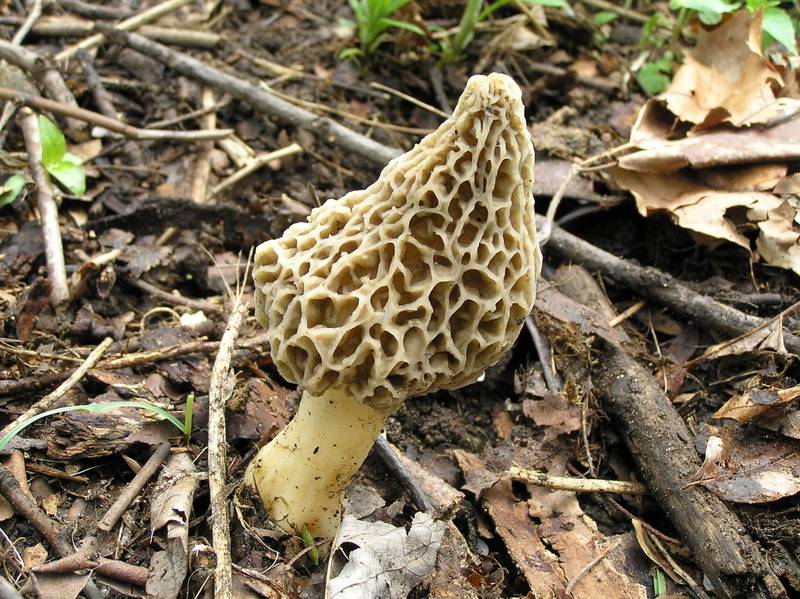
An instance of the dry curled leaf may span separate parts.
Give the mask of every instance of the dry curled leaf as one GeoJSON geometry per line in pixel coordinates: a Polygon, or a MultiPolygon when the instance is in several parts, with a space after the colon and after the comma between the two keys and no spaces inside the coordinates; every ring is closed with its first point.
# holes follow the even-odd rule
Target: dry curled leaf
{"type": "Polygon", "coordinates": [[[409,531],[383,522],[365,522],[346,515],[334,543],[333,552],[345,545],[354,545],[358,548],[351,551],[347,562],[339,574],[327,583],[327,596],[331,599],[405,599],[413,588],[429,575],[433,568],[438,550],[445,532],[444,522],[434,520],[428,513],[420,512],[415,515],[409,531]]]}

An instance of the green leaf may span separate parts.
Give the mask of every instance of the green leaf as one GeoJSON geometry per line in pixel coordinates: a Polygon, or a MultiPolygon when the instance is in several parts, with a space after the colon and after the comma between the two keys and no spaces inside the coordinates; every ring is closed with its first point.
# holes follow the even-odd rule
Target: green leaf
{"type": "Polygon", "coordinates": [[[25,184],[25,177],[20,174],[15,174],[7,179],[0,188],[0,207],[13,203],[16,200],[25,184]]]}
{"type": "Polygon", "coordinates": [[[664,573],[661,569],[657,569],[653,575],[652,573],[653,581],[654,596],[659,597],[666,594],[666,582],[665,578],[664,573]]]}
{"type": "Polygon", "coordinates": [[[674,10],[682,8],[690,9],[702,13],[716,13],[720,14],[733,12],[742,6],[739,2],[734,2],[727,0],[670,0],[670,8],[674,10]]]}
{"type": "Polygon", "coordinates": [[[0,450],[4,449],[13,437],[29,426],[37,421],[46,417],[62,413],[74,411],[78,411],[101,412],[117,408],[126,407],[141,409],[154,413],[162,417],[174,425],[179,431],[183,432],[184,428],[184,424],[172,414],[166,410],[160,407],[145,401],[115,401],[113,402],[105,402],[85,405],[67,406],[49,410],[20,422],[0,438],[0,450]]]}
{"type": "Polygon", "coordinates": [[[618,18],[618,14],[612,11],[602,11],[595,14],[593,18],[593,23],[597,26],[602,26],[607,24],[613,21],[618,18]]]}
{"type": "Polygon", "coordinates": [[[338,56],[340,60],[357,60],[363,57],[364,53],[361,49],[353,47],[349,47],[344,49],[340,52],[338,56]]]}
{"type": "Polygon", "coordinates": [[[55,124],[50,119],[43,115],[39,115],[38,120],[42,149],[42,162],[45,168],[60,163],[66,152],[66,141],[63,134],[55,124]]]}
{"type": "Polygon", "coordinates": [[[763,19],[763,30],[778,42],[788,49],[790,53],[796,55],[797,51],[796,39],[794,27],[791,18],[787,12],[780,8],[771,7],[765,9],[763,19]]]}
{"type": "Polygon", "coordinates": [[[67,189],[72,195],[81,196],[86,192],[86,177],[84,168],[82,167],[80,159],[73,155],[67,153],[59,164],[53,165],[46,167],[48,172],[53,177],[67,189]]]}
{"type": "Polygon", "coordinates": [[[392,27],[405,30],[424,36],[425,34],[423,30],[417,26],[411,23],[387,18],[382,18],[379,22],[381,26],[381,31],[392,27]]]}
{"type": "Polygon", "coordinates": [[[659,94],[669,86],[672,63],[672,58],[666,56],[657,61],[647,62],[641,67],[638,72],[639,81],[648,93],[655,95],[659,94]]]}

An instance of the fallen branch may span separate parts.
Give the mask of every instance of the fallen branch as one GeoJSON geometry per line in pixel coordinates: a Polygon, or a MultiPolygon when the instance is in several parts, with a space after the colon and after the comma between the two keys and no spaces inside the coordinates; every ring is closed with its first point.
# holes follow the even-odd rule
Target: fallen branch
{"type": "Polygon", "coordinates": [[[183,131],[148,129],[137,128],[108,117],[102,114],[58,102],[39,96],[28,94],[9,88],[0,87],[0,99],[15,101],[36,109],[66,116],[93,124],[137,140],[162,140],[190,142],[221,139],[227,137],[234,132],[230,129],[226,129],[183,131]]]}
{"type": "Polygon", "coordinates": [[[700,486],[687,485],[699,468],[700,462],[693,444],[693,436],[653,376],[620,348],[599,339],[604,357],[593,370],[592,379],[605,409],[616,423],[652,494],[662,506],[721,597],[778,598],[787,596],[777,576],[771,572],[759,547],[744,531],[741,523],[721,500],[700,486]]]}
{"type": "MultiPolygon", "coordinates": [[[[770,319],[750,315],[696,292],[682,284],[670,275],[651,267],[645,268],[615,256],[565,231],[557,226],[553,226],[548,246],[562,256],[591,270],[601,271],[615,282],[635,291],[644,297],[667,307],[675,313],[693,320],[698,324],[728,335],[738,336],[768,325],[770,319]]],[[[800,337],[784,329],[784,342],[787,349],[794,353],[800,353],[800,337]]],[[[537,215],[537,226],[545,220],[537,215]]]]}
{"type": "Polygon", "coordinates": [[[263,113],[268,114],[287,124],[302,127],[324,138],[330,137],[345,150],[356,153],[374,163],[382,166],[403,152],[399,149],[386,146],[354,131],[326,117],[319,116],[296,106],[271,94],[259,86],[248,82],[207,65],[187,55],[170,49],[163,45],[136,34],[130,33],[105,25],[98,25],[97,28],[108,36],[112,41],[131,48],[164,64],[180,74],[197,80],[222,92],[227,93],[263,113]]]}
{"type": "Polygon", "coordinates": [[[37,116],[28,107],[20,112],[19,122],[23,133],[28,157],[28,164],[36,190],[37,205],[40,215],[49,283],[51,287],[50,302],[54,306],[68,300],[70,295],[67,280],[61,234],[58,219],[58,210],[52,192],[51,182],[42,164],[42,147],[37,116]]]}

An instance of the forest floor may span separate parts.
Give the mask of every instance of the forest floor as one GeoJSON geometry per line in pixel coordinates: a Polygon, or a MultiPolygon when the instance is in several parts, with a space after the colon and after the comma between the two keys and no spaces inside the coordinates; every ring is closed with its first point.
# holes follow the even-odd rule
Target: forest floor
{"type": "MultiPolygon", "coordinates": [[[[800,233],[797,226],[800,88],[794,61],[778,44],[760,52],[760,18],[743,10],[714,27],[678,23],[666,3],[636,2],[612,16],[596,2],[571,1],[569,10],[512,1],[481,21],[460,58],[442,61],[442,43],[455,36],[465,3],[436,0],[411,1],[394,16],[425,33],[393,28],[371,55],[341,59],[343,49],[358,46],[350,5],[340,0],[183,1],[94,3],[0,1],[0,151],[0,259],[0,425],[25,424],[0,442],[0,568],[9,598],[21,588],[37,597],[208,596],[226,568],[232,597],[334,597],[777,597],[800,594],[800,430],[797,316],[800,233]],[[519,84],[536,152],[535,203],[540,216],[560,197],[535,308],[510,354],[472,386],[410,399],[387,423],[386,436],[410,482],[401,485],[395,466],[373,451],[347,494],[350,519],[331,554],[329,540],[300,539],[272,525],[240,483],[248,462],[293,416],[300,395],[272,364],[265,332],[254,318],[247,258],[252,248],[308,216],[317,203],[372,184],[390,156],[409,149],[446,118],[473,73],[505,72],[519,84]],[[31,113],[49,115],[82,165],[66,164],[66,177],[32,174],[29,159],[31,113]],[[677,58],[672,86],[654,99],[647,69],[668,51],[677,58]],[[60,236],[67,280],[54,280],[51,254],[60,236]],[[432,506],[424,515],[409,489],[426,494],[432,506]],[[154,7],[162,9],[128,28],[119,24],[154,7]],[[59,229],[40,225],[55,202],[59,229]],[[222,421],[228,444],[207,446],[222,421]],[[236,345],[231,356],[220,351],[225,328],[236,345]],[[12,195],[10,177],[21,174],[26,186],[12,195]],[[209,485],[224,472],[216,506],[209,485]],[[228,531],[211,530],[215,518],[229,519],[228,531]],[[74,186],[77,168],[86,174],[85,190],[74,186]],[[109,36],[87,44],[97,25],[109,36]],[[231,316],[247,305],[238,330],[231,316]]],[[[53,139],[39,121],[45,159],[53,139]]]]}

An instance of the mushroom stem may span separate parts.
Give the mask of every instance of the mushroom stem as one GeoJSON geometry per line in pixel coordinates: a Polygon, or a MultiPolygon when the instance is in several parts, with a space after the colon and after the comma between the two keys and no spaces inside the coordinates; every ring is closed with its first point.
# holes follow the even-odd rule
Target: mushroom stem
{"type": "Polygon", "coordinates": [[[272,520],[286,531],[300,532],[304,524],[315,537],[328,538],[335,536],[340,523],[345,489],[369,453],[389,414],[366,406],[340,390],[331,390],[320,396],[314,396],[304,391],[296,416],[272,441],[261,449],[248,467],[244,482],[258,492],[272,520]]]}

